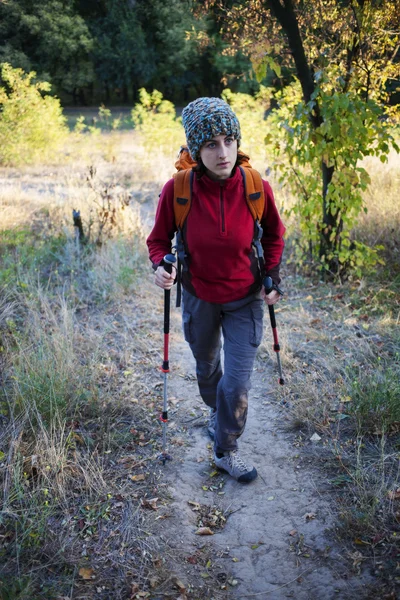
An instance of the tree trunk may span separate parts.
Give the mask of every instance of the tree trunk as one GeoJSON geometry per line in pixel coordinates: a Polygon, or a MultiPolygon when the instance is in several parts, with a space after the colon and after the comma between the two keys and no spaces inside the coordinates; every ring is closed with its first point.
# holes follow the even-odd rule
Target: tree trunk
{"type": "MultiPolygon", "coordinates": [[[[326,256],[336,248],[337,240],[331,238],[332,231],[337,229],[337,216],[332,213],[327,202],[327,195],[329,183],[331,182],[334,172],[334,167],[329,167],[322,161],[322,198],[323,220],[323,225],[320,234],[320,244],[319,257],[326,256]]],[[[329,264],[329,268],[335,270],[334,264],[329,264]]]]}
{"type": "MultiPolygon", "coordinates": [[[[315,83],[312,69],[308,63],[292,0],[283,0],[283,4],[278,0],[266,0],[266,5],[271,11],[284,31],[295,63],[298,78],[302,87],[303,97],[306,103],[310,102],[312,95],[315,90],[315,83]]],[[[340,232],[338,228],[338,221],[339,215],[332,213],[327,200],[328,187],[334,173],[334,167],[329,167],[323,161],[321,165],[322,185],[322,205],[323,221],[320,228],[320,257],[329,255],[336,249],[340,240],[336,235],[333,240],[331,234],[334,230],[340,237],[340,232]]],[[[319,128],[323,121],[318,103],[316,100],[315,105],[310,117],[310,121],[314,129],[319,128]]],[[[334,274],[338,269],[338,264],[335,260],[329,262],[329,268],[334,274]]]]}

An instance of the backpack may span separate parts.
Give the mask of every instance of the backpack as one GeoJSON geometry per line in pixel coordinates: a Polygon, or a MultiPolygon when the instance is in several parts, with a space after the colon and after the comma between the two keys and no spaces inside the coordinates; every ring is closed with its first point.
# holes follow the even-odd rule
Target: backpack
{"type": "MultiPolygon", "coordinates": [[[[173,176],[174,180],[174,213],[177,230],[176,239],[176,249],[178,258],[177,275],[177,293],[176,306],[180,307],[181,297],[181,282],[182,270],[188,270],[187,260],[188,256],[183,235],[183,228],[191,207],[192,187],[195,174],[193,167],[197,164],[191,157],[187,147],[182,146],[175,164],[177,171],[173,176]]],[[[254,231],[252,244],[255,249],[262,278],[265,272],[263,253],[261,242],[263,231],[260,224],[265,205],[264,189],[261,176],[257,170],[253,169],[248,161],[248,157],[239,151],[238,155],[244,157],[239,168],[243,178],[246,200],[248,206],[254,220],[254,231]]]]}

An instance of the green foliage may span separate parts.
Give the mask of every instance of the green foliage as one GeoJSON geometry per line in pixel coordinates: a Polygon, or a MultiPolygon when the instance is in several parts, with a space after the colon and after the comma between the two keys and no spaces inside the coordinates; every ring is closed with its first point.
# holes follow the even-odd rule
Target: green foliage
{"type": "Polygon", "coordinates": [[[229,89],[225,89],[220,96],[230,105],[237,116],[240,122],[242,138],[241,149],[251,157],[258,156],[265,163],[265,147],[264,140],[266,132],[266,126],[265,113],[269,105],[269,90],[261,85],[260,90],[255,96],[242,93],[234,93],[229,89]]]}
{"type": "Polygon", "coordinates": [[[398,149],[390,130],[390,122],[385,120],[382,108],[372,100],[365,100],[353,92],[341,93],[337,89],[335,80],[328,79],[321,71],[317,76],[319,82],[309,103],[303,102],[299,85],[296,81],[278,95],[279,107],[269,118],[268,125],[270,132],[266,137],[266,144],[274,159],[274,166],[278,172],[280,183],[288,187],[296,200],[293,206],[287,208],[287,213],[293,215],[297,232],[294,260],[303,268],[311,264],[321,264],[323,269],[330,269],[333,262],[338,265],[337,274],[342,275],[351,270],[358,276],[381,261],[378,255],[379,247],[371,248],[352,239],[351,231],[364,207],[364,193],[370,183],[370,176],[360,162],[366,156],[378,156],[382,162],[386,161],[391,147],[398,149]],[[333,172],[324,199],[321,181],[321,167],[322,163],[333,172]],[[321,124],[315,128],[310,119],[315,113],[317,102],[321,116],[321,124]],[[329,238],[331,244],[329,252],[325,255],[320,249],[325,237],[329,238]],[[324,207],[333,216],[334,224],[328,226],[325,221],[324,207]]]}
{"type": "Polygon", "coordinates": [[[169,101],[163,99],[163,95],[159,91],[155,90],[150,93],[143,88],[139,90],[140,102],[136,104],[132,112],[132,120],[137,131],[139,132],[147,152],[151,154],[157,151],[178,151],[180,146],[185,142],[185,134],[180,119],[177,119],[174,105],[169,101]]]}
{"type": "Polygon", "coordinates": [[[43,0],[39,3],[28,0],[11,0],[0,4],[0,39],[4,41],[0,48],[0,61],[9,62],[15,67],[21,67],[28,71],[34,70],[44,79],[49,80],[59,91],[63,90],[71,92],[93,82],[94,75],[90,58],[93,42],[86,23],[76,11],[75,2],[71,0],[43,0]]]}
{"type": "MultiPolygon", "coordinates": [[[[7,582],[6,577],[0,583],[0,596],[1,600],[33,600],[32,591],[32,586],[31,581],[29,577],[9,577],[7,582]]],[[[11,526],[13,525],[10,523],[8,524],[11,526]]]]}
{"type": "Polygon", "coordinates": [[[350,387],[350,393],[352,401],[349,405],[349,413],[355,416],[359,433],[386,434],[399,430],[400,426],[400,373],[398,365],[381,364],[379,360],[375,370],[366,374],[364,368],[354,372],[350,387]]]}
{"type": "Polygon", "coordinates": [[[7,63],[1,66],[1,77],[3,84],[0,88],[0,164],[7,165],[27,164],[46,160],[51,161],[52,157],[66,139],[67,131],[59,100],[46,94],[50,89],[50,85],[45,82],[33,82],[36,74],[33,72],[26,74],[20,69],[14,69],[7,63]]]}
{"type": "Polygon", "coordinates": [[[25,291],[30,280],[35,279],[41,281],[46,281],[52,271],[56,271],[60,265],[62,249],[66,240],[64,236],[50,237],[44,235],[37,235],[30,229],[15,229],[1,231],[0,254],[0,286],[7,288],[17,287],[21,291],[25,291]]]}
{"type": "Polygon", "coordinates": [[[139,10],[129,3],[119,0],[108,0],[105,4],[105,14],[93,21],[91,28],[95,38],[94,47],[94,57],[95,69],[100,81],[107,86],[113,86],[122,89],[132,85],[137,81],[147,81],[154,69],[152,53],[148,52],[145,32],[140,21],[140,15],[139,10]]]}

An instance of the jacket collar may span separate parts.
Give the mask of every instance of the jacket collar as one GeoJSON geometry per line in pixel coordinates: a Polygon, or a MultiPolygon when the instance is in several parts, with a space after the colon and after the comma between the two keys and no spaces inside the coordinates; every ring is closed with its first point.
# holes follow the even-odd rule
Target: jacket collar
{"type": "Polygon", "coordinates": [[[219,193],[222,186],[226,191],[236,188],[238,184],[242,182],[242,176],[239,168],[235,167],[233,174],[231,177],[224,180],[214,180],[210,178],[205,174],[199,179],[195,179],[197,186],[202,190],[209,193],[219,193]]]}

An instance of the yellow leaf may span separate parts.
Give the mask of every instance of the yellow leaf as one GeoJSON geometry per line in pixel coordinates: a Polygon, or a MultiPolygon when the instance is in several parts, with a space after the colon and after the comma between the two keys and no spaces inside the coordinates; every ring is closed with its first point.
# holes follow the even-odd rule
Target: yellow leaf
{"type": "Polygon", "coordinates": [[[85,580],[92,580],[92,579],[94,576],[94,569],[90,568],[86,568],[84,567],[79,570],[79,576],[83,578],[85,580]]]}
{"type": "Polygon", "coordinates": [[[200,536],[209,535],[213,535],[213,531],[208,527],[201,527],[194,533],[197,535],[202,535],[200,536]]]}
{"type": "Polygon", "coordinates": [[[145,479],[145,475],[143,474],[137,474],[139,475],[134,475],[130,476],[130,479],[133,481],[143,481],[145,479]]]}

